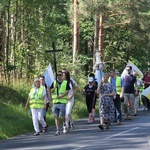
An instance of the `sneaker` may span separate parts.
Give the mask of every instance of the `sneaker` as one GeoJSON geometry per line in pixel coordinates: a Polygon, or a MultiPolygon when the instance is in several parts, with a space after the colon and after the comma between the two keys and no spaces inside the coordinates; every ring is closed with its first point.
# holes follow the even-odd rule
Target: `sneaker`
{"type": "Polygon", "coordinates": [[[130,115],[129,115],[127,119],[127,120],[131,120],[132,119],[130,115]]]}
{"type": "Polygon", "coordinates": [[[66,125],[64,125],[63,128],[63,133],[66,133],[68,131],[66,125]]]}
{"type": "Polygon", "coordinates": [[[142,110],[146,110],[146,109],[145,105],[142,110]]]}
{"type": "Polygon", "coordinates": [[[136,114],[135,112],[133,116],[137,116],[137,112],[136,114]]]}
{"type": "Polygon", "coordinates": [[[118,120],[117,125],[121,125],[121,122],[119,121],[118,120]]]}
{"type": "Polygon", "coordinates": [[[92,122],[90,123],[93,123],[95,119],[93,118],[95,117],[91,117],[90,121],[92,122]]]}
{"type": "Polygon", "coordinates": [[[91,120],[89,120],[88,119],[87,124],[90,124],[91,122],[91,120]]]}
{"type": "Polygon", "coordinates": [[[39,132],[35,132],[34,135],[35,136],[40,135],[40,133],[39,132]]]}
{"type": "Polygon", "coordinates": [[[104,130],[103,125],[99,125],[98,127],[102,130],[104,130]]]}
{"type": "Polygon", "coordinates": [[[47,130],[47,128],[45,126],[42,131],[44,134],[47,130]]]}
{"type": "Polygon", "coordinates": [[[55,135],[55,136],[60,135],[60,131],[61,130],[57,129],[55,135]]]}

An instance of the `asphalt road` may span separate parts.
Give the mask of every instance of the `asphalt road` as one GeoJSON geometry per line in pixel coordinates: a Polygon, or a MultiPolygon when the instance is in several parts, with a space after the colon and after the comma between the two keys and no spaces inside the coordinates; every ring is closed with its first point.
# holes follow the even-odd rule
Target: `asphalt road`
{"type": "Polygon", "coordinates": [[[86,124],[87,119],[82,119],[75,122],[75,130],[70,132],[66,134],[62,134],[58,136],[54,136],[55,131],[55,127],[50,127],[46,133],[42,133],[41,135],[37,136],[33,136],[33,133],[29,133],[25,135],[14,137],[10,139],[1,141],[0,144],[0,150],[150,150],[150,112],[139,110],[138,116],[135,117],[131,120],[123,120],[122,125],[117,125],[113,122],[110,129],[106,129],[102,131],[98,128],[99,120],[98,115],[96,118],[95,122],[89,125],[86,124]]]}

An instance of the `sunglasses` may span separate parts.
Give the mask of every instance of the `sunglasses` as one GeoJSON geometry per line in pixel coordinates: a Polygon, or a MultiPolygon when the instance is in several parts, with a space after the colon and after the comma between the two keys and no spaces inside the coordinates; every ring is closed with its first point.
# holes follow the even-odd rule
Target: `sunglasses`
{"type": "Polygon", "coordinates": [[[131,69],[126,69],[128,71],[131,69]]]}
{"type": "Polygon", "coordinates": [[[63,76],[61,74],[57,74],[57,76],[63,76]]]}

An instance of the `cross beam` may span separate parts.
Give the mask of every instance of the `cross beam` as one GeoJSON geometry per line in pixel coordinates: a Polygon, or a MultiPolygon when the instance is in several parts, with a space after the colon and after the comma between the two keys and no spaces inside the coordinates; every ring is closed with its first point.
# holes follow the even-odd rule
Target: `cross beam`
{"type": "MultiPolygon", "coordinates": [[[[52,46],[53,49],[51,50],[47,50],[44,52],[50,53],[48,52],[53,53],[54,65],[55,73],[56,77],[55,75],[56,82],[57,84],[57,64],[56,57],[56,53],[59,52],[64,51],[62,50],[57,50],[55,49],[55,45],[53,41],[52,46]]],[[[58,90],[58,85],[57,88],[57,95],[59,95],[58,90]]]]}

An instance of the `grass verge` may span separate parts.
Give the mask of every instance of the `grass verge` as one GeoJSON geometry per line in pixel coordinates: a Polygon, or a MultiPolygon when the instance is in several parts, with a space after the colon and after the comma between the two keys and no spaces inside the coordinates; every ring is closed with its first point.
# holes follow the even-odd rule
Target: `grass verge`
{"type": "MultiPolygon", "coordinates": [[[[2,86],[0,85],[0,129],[0,140],[7,139],[11,137],[23,134],[34,131],[34,129],[32,123],[32,119],[29,114],[29,110],[25,111],[24,107],[30,86],[29,86],[23,82],[23,83],[20,82],[17,86],[12,88],[11,86],[2,86]]],[[[73,114],[73,120],[75,120],[83,118],[88,116],[88,112],[85,103],[85,99],[81,96],[82,86],[80,90],[79,88],[79,92],[77,93],[75,103],[72,114],[73,114]]],[[[54,118],[52,112],[50,108],[47,113],[47,122],[48,126],[55,126],[54,118]]],[[[99,109],[96,106],[97,110],[99,109]]]]}

